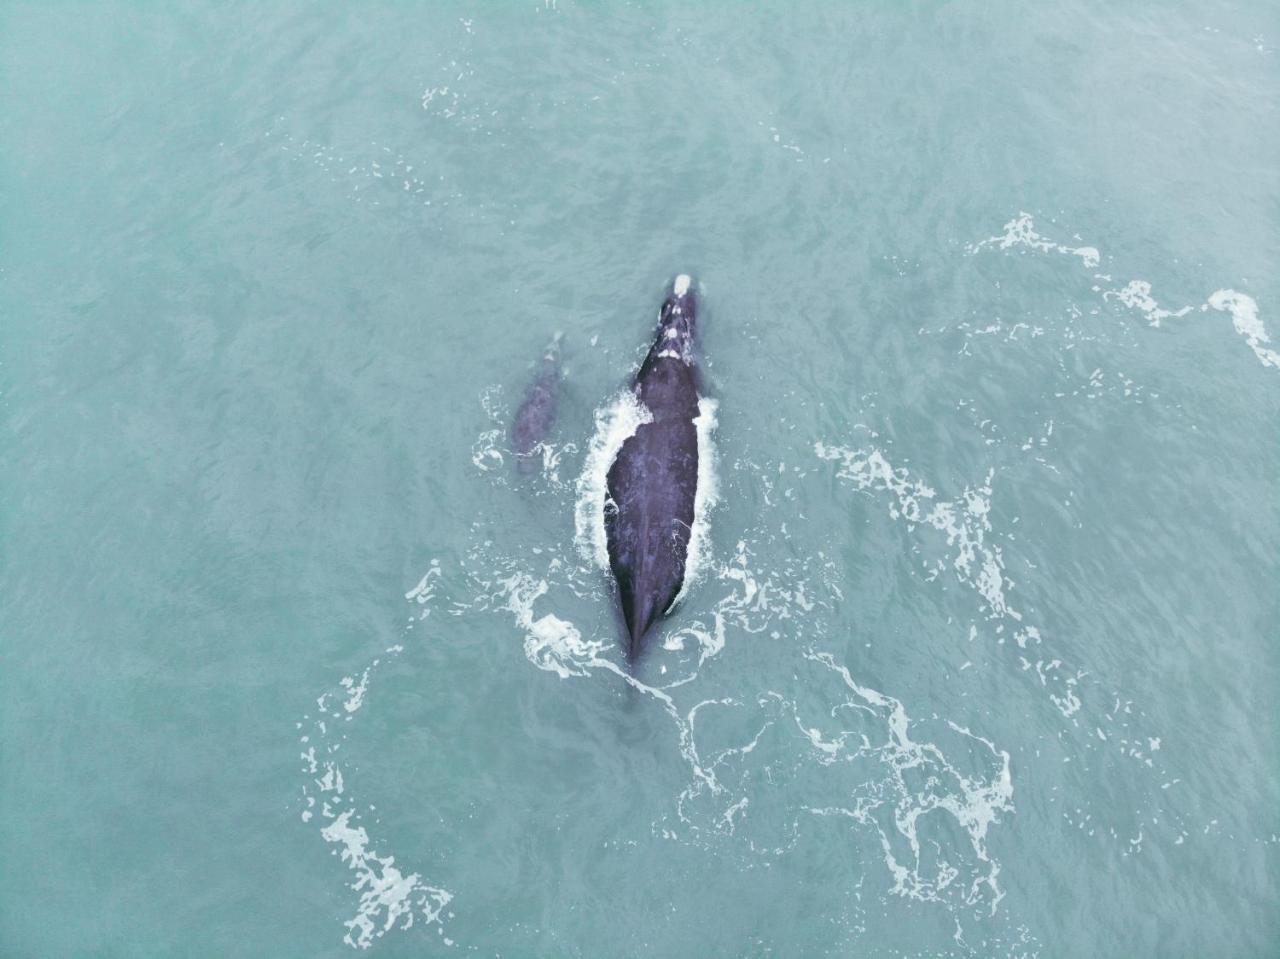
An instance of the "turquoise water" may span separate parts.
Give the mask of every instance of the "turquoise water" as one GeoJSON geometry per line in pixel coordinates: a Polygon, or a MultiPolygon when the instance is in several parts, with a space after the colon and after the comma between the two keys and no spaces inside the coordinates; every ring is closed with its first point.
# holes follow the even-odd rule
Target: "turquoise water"
{"type": "Polygon", "coordinates": [[[8,4],[0,12],[0,408],[4,416],[0,680],[0,954],[7,956],[562,956],[1274,956],[1280,939],[1280,589],[1280,285],[1279,17],[1273,4],[573,4],[155,6],[8,4]],[[680,270],[699,278],[717,493],[699,578],[628,682],[608,580],[592,555],[592,502],[620,391],[645,349],[665,284],[680,270]],[[564,331],[561,412],[540,474],[518,479],[507,448],[510,419],[553,332],[564,331]]]}

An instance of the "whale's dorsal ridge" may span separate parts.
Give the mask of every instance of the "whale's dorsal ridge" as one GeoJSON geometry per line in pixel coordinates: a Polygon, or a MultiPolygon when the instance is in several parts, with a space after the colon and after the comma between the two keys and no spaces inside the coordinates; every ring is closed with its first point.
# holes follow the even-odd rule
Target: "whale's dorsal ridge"
{"type": "Polygon", "coordinates": [[[700,408],[694,333],[697,309],[692,277],[680,273],[673,282],[660,311],[657,334],[631,386],[650,417],[622,445],[607,474],[607,497],[612,506],[603,511],[610,569],[614,577],[628,634],[627,660],[634,661],[641,652],[644,636],[655,621],[670,611],[680,596],[686,575],[698,480],[698,437],[695,422],[700,408]]]}

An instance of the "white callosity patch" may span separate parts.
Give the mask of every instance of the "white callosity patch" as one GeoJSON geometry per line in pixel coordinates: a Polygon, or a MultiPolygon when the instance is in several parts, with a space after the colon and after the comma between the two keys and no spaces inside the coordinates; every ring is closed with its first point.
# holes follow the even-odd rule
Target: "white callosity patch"
{"type": "MultiPolygon", "coordinates": [[[[308,730],[299,737],[306,750],[301,754],[304,776],[302,821],[309,823],[318,815],[324,824],[319,832],[324,840],[337,846],[334,852],[355,876],[350,887],[359,894],[355,915],[344,923],[347,929],[344,941],[354,948],[364,949],[393,928],[410,929],[416,921],[442,923],[442,912],[453,896],[449,891],[425,882],[418,872],[405,873],[396,863],[396,856],[379,853],[365,826],[360,824],[361,815],[349,795],[342,768],[336,757],[346,737],[340,730],[364,706],[371,679],[384,660],[380,655],[357,675],[343,676],[335,688],[317,697],[317,713],[303,717],[296,727],[308,730]]],[[[442,569],[434,560],[429,570],[405,597],[419,608],[410,625],[427,617],[442,569]]],[[[383,650],[386,657],[400,655],[404,647],[396,644],[383,650]]]]}
{"type": "Polygon", "coordinates": [[[1280,353],[1263,345],[1272,342],[1260,318],[1256,301],[1248,295],[1229,289],[1215,291],[1208,299],[1208,305],[1219,311],[1228,311],[1231,315],[1235,330],[1242,336],[1264,366],[1276,368],[1280,368],[1280,353]]]}

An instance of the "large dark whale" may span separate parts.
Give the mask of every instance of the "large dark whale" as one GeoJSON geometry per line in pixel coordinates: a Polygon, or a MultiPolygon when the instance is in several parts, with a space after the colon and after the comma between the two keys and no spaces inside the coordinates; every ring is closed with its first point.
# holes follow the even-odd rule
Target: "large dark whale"
{"type": "Polygon", "coordinates": [[[560,365],[560,344],[561,336],[558,332],[539,363],[537,375],[527,391],[514,419],[512,427],[512,447],[515,455],[517,471],[523,476],[534,472],[541,463],[545,441],[555,423],[561,374],[560,365]]]}
{"type": "Polygon", "coordinates": [[[656,619],[668,611],[681,590],[685,579],[698,481],[698,432],[694,420],[699,414],[700,379],[696,361],[695,327],[696,302],[689,276],[677,277],[660,311],[657,336],[633,381],[634,396],[649,416],[623,444],[608,472],[604,519],[610,569],[616,581],[628,633],[627,658],[633,662],[641,652],[643,636],[656,619]]]}

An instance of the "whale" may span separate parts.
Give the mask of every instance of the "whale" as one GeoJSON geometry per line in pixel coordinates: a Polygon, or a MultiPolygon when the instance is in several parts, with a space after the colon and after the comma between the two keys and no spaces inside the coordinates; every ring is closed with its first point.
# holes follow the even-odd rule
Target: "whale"
{"type": "Polygon", "coordinates": [[[627,661],[633,665],[643,650],[643,639],[653,624],[670,610],[681,593],[686,578],[698,480],[698,418],[701,384],[695,340],[697,305],[691,278],[683,273],[674,280],[660,309],[656,336],[630,386],[645,419],[623,443],[607,472],[604,523],[609,564],[626,628],[625,647],[627,661]]]}
{"type": "Polygon", "coordinates": [[[517,473],[526,476],[536,471],[542,461],[542,452],[556,419],[561,378],[560,351],[561,334],[557,333],[539,361],[537,374],[527,390],[513,420],[511,439],[517,473]]]}

